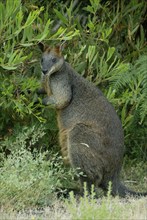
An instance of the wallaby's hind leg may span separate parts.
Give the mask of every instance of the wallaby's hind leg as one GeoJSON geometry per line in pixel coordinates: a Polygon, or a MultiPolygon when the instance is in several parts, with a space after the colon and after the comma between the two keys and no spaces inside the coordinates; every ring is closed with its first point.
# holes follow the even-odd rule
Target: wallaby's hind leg
{"type": "Polygon", "coordinates": [[[68,148],[69,152],[68,151],[71,164],[74,168],[80,168],[80,170],[87,176],[81,178],[82,182],[86,180],[88,188],[90,188],[92,183],[93,184],[97,186],[100,185],[103,177],[103,165],[101,160],[101,156],[98,151],[95,150],[99,148],[98,146],[99,142],[97,135],[92,131],[91,127],[86,126],[82,124],[77,124],[69,133],[69,140],[68,144],[69,144],[68,148]]]}

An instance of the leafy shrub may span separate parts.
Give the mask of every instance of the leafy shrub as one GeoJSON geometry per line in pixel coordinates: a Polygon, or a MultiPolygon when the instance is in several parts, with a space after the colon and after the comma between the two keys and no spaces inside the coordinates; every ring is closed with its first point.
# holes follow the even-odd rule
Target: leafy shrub
{"type": "MultiPolygon", "coordinates": [[[[55,40],[69,39],[79,34],[76,29],[70,31],[65,28],[60,28],[55,32],[52,31],[52,22],[49,14],[45,12],[43,7],[32,7],[27,4],[22,4],[20,0],[0,2],[0,11],[1,21],[0,32],[2,37],[0,39],[1,46],[0,51],[0,122],[1,120],[0,129],[0,139],[5,140],[14,134],[16,129],[19,134],[18,128],[17,130],[18,125],[29,127],[30,122],[35,124],[39,121],[41,123],[45,121],[41,114],[43,110],[41,104],[33,105],[37,98],[36,95],[36,91],[39,86],[38,76],[40,73],[40,69],[38,59],[39,54],[36,48],[36,44],[46,38],[48,41],[55,40]],[[34,55],[32,52],[33,49],[34,55]]],[[[52,120],[52,113],[50,110],[46,117],[52,120]]],[[[54,120],[51,126],[54,127],[54,120]]]]}
{"type": "Polygon", "coordinates": [[[132,154],[134,158],[137,157],[143,157],[146,161],[146,134],[147,130],[146,127],[147,105],[146,96],[147,98],[147,66],[146,62],[147,62],[147,55],[142,55],[132,64],[126,72],[120,72],[115,74],[110,77],[111,89],[115,91],[115,97],[117,97],[119,104],[120,111],[119,112],[125,132],[127,151],[130,155],[132,154]]]}
{"type": "Polygon", "coordinates": [[[1,167],[0,184],[0,195],[1,199],[0,201],[0,205],[6,207],[4,208],[9,208],[14,207],[15,209],[32,208],[30,207],[40,206],[38,207],[44,206],[51,205],[56,197],[56,192],[61,193],[63,189],[68,188],[68,185],[75,173],[73,170],[67,170],[63,169],[61,157],[57,154],[52,154],[48,152],[41,153],[33,152],[33,154],[28,150],[27,150],[22,147],[17,151],[8,156],[3,162],[3,166],[1,167]]]}
{"type": "Polygon", "coordinates": [[[76,188],[76,183],[73,178],[77,175],[75,170],[63,167],[63,162],[61,156],[53,150],[47,151],[44,148],[42,140],[45,134],[45,130],[44,126],[33,126],[31,127],[23,127],[20,132],[16,132],[16,136],[13,136],[9,139],[7,139],[1,143],[2,147],[6,150],[10,150],[11,154],[7,156],[1,155],[0,172],[1,173],[0,178],[0,205],[9,208],[13,207],[16,209],[28,208],[37,206],[39,207],[49,205],[53,202],[57,194],[66,193],[66,190],[72,188],[70,187],[76,188]],[[35,144],[36,148],[32,149],[35,144]]]}
{"type": "MultiPolygon", "coordinates": [[[[12,152],[14,153],[18,151],[23,147],[25,149],[29,149],[29,150],[33,149],[33,145],[35,145],[41,139],[42,141],[42,139],[45,134],[44,130],[46,129],[41,125],[40,126],[36,124],[33,125],[29,127],[25,126],[24,127],[19,127],[21,126],[17,125],[15,131],[13,135],[9,137],[6,137],[4,141],[1,141],[0,145],[1,149],[5,149],[5,151],[12,152]],[[21,130],[19,129],[21,128],[21,130]]],[[[43,143],[42,144],[43,146],[43,143]]]]}

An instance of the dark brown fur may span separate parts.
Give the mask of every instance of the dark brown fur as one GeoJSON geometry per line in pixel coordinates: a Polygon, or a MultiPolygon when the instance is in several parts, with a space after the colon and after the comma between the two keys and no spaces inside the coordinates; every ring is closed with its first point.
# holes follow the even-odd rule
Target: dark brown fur
{"type": "Polygon", "coordinates": [[[112,194],[115,195],[126,196],[128,193],[134,195],[142,195],[129,190],[119,182],[119,175],[122,165],[124,150],[124,137],[121,123],[113,107],[104,96],[101,91],[78,74],[73,70],[69,64],[65,62],[58,47],[52,49],[43,48],[42,44],[41,46],[43,53],[42,71],[44,73],[42,78],[45,79],[45,85],[43,89],[49,95],[43,99],[43,105],[51,105],[56,108],[57,112],[59,131],[59,139],[64,162],[75,168],[80,168],[86,176],[85,180],[86,180],[89,186],[93,184],[100,187],[105,190],[107,190],[109,181],[112,181],[112,194]]]}

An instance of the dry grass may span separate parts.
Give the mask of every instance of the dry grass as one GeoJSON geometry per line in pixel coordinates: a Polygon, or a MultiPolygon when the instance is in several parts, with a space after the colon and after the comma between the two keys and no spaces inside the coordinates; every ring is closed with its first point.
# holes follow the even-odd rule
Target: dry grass
{"type": "Polygon", "coordinates": [[[77,202],[77,201],[72,199],[72,197],[68,202],[66,199],[66,202],[61,202],[57,201],[52,207],[47,207],[43,210],[29,210],[24,212],[18,213],[13,211],[9,211],[9,213],[5,213],[5,212],[2,208],[0,211],[0,220],[72,220],[76,219],[83,220],[94,219],[92,220],[103,219],[112,219],[123,220],[121,219],[130,220],[147,220],[147,199],[145,198],[136,199],[134,198],[124,199],[120,199],[116,197],[117,198],[111,198],[111,202],[108,198],[99,199],[99,200],[94,199],[93,201],[89,200],[85,201],[85,199],[83,198],[77,202]]]}
{"type": "Polygon", "coordinates": [[[0,212],[0,220],[67,220],[71,219],[70,216],[69,212],[66,209],[64,204],[61,204],[63,203],[58,201],[51,207],[47,207],[42,210],[27,210],[19,212],[9,211],[6,214],[5,209],[1,209],[0,212]]]}

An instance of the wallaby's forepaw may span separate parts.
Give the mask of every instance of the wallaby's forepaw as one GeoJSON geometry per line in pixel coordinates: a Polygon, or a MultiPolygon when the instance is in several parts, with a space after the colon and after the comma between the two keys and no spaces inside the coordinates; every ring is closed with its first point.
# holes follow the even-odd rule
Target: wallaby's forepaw
{"type": "Polygon", "coordinates": [[[37,93],[38,95],[42,94],[46,94],[45,90],[42,88],[41,88],[37,90],[37,93]]]}
{"type": "Polygon", "coordinates": [[[48,105],[48,97],[44,98],[43,97],[42,104],[46,106],[48,105]]]}
{"type": "Polygon", "coordinates": [[[45,97],[44,99],[43,97],[42,103],[43,105],[48,106],[49,105],[54,107],[54,103],[52,99],[49,97],[45,97]]]}

